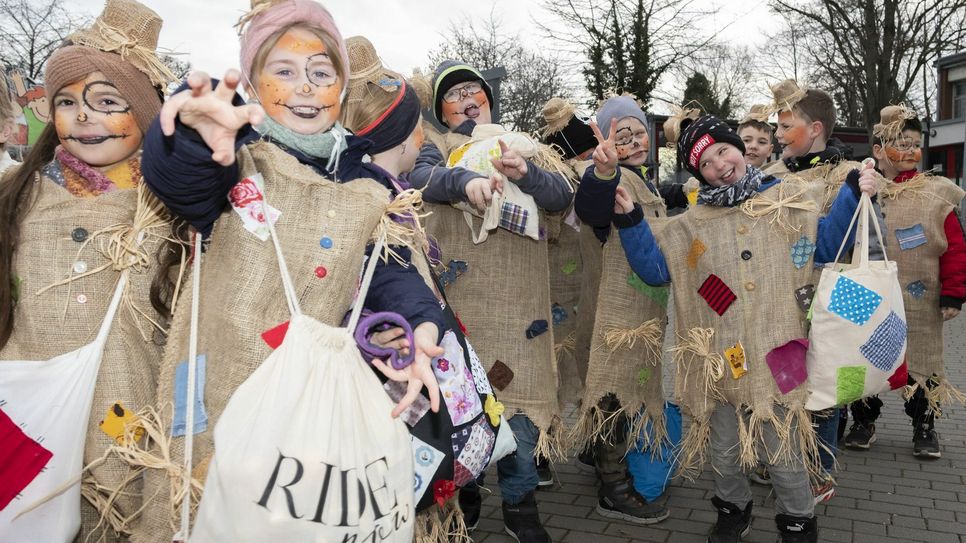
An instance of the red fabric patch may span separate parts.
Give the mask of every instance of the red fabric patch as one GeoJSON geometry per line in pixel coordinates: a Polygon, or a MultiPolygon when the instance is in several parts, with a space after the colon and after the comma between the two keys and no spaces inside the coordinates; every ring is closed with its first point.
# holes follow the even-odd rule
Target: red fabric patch
{"type": "Polygon", "coordinates": [[[434,501],[439,507],[443,507],[445,503],[455,495],[456,486],[453,480],[438,480],[433,483],[434,497],[434,501]]]}
{"type": "Polygon", "coordinates": [[[711,308],[720,315],[723,315],[730,305],[736,300],[736,296],[732,290],[718,277],[711,273],[698,290],[699,295],[704,298],[711,308]]]}
{"type": "Polygon", "coordinates": [[[796,388],[807,380],[806,356],[809,342],[806,338],[793,340],[766,353],[766,362],[772,373],[778,388],[782,394],[786,394],[796,388]]]}
{"type": "Polygon", "coordinates": [[[888,379],[888,382],[892,391],[903,387],[908,384],[908,373],[906,361],[904,360],[903,362],[888,379]]]}
{"type": "Polygon", "coordinates": [[[28,436],[0,408],[0,510],[4,509],[24,488],[30,484],[52,458],[53,454],[28,436]]]}
{"type": "Polygon", "coordinates": [[[261,337],[270,348],[277,349],[283,341],[287,332],[289,325],[289,321],[287,321],[262,333],[261,337]]]}

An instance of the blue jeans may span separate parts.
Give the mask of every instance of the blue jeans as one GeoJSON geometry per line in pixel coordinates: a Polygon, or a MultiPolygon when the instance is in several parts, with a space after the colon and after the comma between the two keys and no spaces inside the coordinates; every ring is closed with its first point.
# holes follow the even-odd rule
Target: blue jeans
{"type": "MultiPolygon", "coordinates": [[[[534,452],[539,435],[539,430],[524,414],[517,414],[507,422],[510,426],[517,441],[517,448],[515,452],[505,457],[497,462],[498,479],[503,501],[510,505],[515,505],[521,502],[528,493],[535,491],[539,481],[537,473],[534,452]]],[[[477,480],[478,484],[483,485],[483,474],[477,480]]]]}
{"type": "Polygon", "coordinates": [[[824,470],[827,474],[831,474],[834,468],[835,456],[838,452],[837,447],[839,419],[839,408],[834,408],[830,410],[815,412],[812,413],[813,424],[820,444],[819,449],[819,453],[822,466],[824,470]],[[826,412],[831,410],[831,414],[826,412]]]}

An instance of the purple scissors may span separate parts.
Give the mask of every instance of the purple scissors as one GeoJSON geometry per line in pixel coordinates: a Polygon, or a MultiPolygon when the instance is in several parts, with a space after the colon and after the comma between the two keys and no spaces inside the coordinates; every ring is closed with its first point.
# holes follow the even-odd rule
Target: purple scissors
{"type": "Polygon", "coordinates": [[[401,370],[411,365],[415,358],[414,335],[411,326],[401,315],[391,312],[379,312],[363,316],[354,332],[354,339],[369,362],[373,358],[386,359],[388,358],[392,367],[397,370],[401,370]],[[403,358],[396,349],[380,347],[370,342],[370,338],[373,333],[386,330],[395,326],[403,329],[410,346],[410,354],[403,358]]]}

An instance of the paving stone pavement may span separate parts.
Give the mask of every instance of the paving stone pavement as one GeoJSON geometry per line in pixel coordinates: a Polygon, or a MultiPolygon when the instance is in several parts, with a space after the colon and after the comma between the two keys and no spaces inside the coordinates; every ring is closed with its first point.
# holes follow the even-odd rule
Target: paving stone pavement
{"type": "MultiPolygon", "coordinates": [[[[883,396],[884,406],[876,430],[878,440],[869,451],[843,450],[838,457],[836,497],[816,507],[821,541],[844,543],[966,543],[966,407],[949,405],[937,425],[943,453],[941,460],[920,460],[912,456],[912,428],[899,396],[893,393],[883,396]]],[[[542,519],[555,543],[625,543],[632,542],[703,543],[716,516],[709,501],[713,494],[709,468],[693,484],[679,479],[672,482],[665,497],[671,517],[656,525],[639,526],[602,517],[594,511],[597,498],[595,476],[577,469],[575,459],[555,466],[556,484],[551,489],[538,491],[537,499],[542,519]]],[[[505,535],[495,470],[487,475],[487,485],[494,495],[485,495],[480,525],[472,535],[476,543],[511,543],[515,540],[505,535]]],[[[951,381],[961,390],[966,391],[966,318],[965,314],[945,324],[946,367],[951,381]]],[[[774,523],[774,496],[769,495],[770,488],[752,484],[754,498],[752,533],[742,541],[750,543],[773,542],[778,538],[774,523]]],[[[673,365],[665,364],[665,391],[671,391],[673,365]]]]}

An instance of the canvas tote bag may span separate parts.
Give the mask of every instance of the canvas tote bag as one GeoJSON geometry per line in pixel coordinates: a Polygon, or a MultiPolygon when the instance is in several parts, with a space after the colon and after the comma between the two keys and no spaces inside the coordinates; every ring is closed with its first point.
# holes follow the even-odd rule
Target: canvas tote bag
{"type": "Polygon", "coordinates": [[[806,358],[809,397],[805,408],[814,411],[847,404],[857,400],[906,385],[905,353],[907,328],[901,287],[899,283],[896,263],[887,259],[879,223],[876,219],[870,197],[864,193],[834,262],[826,263],[811,307],[812,319],[806,358]],[[845,243],[857,220],[858,226],[851,265],[837,263],[845,247],[845,243]],[[883,261],[869,261],[869,222],[872,222],[882,250],[883,261]]]}

